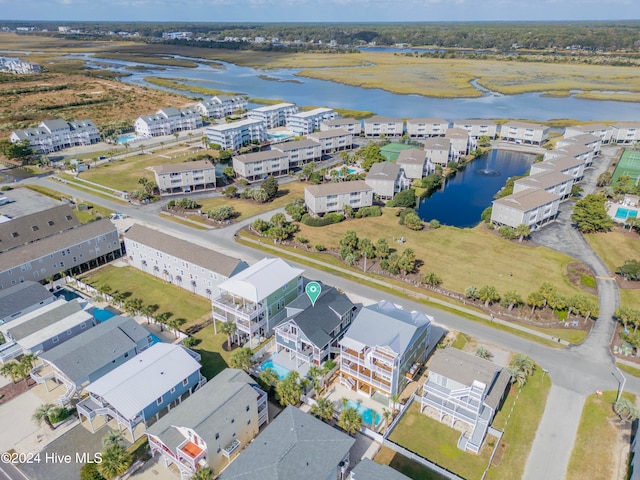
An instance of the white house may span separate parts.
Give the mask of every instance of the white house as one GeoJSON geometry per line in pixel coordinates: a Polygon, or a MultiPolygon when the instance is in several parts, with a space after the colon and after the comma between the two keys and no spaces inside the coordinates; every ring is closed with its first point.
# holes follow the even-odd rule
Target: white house
{"type": "Polygon", "coordinates": [[[288,128],[297,135],[306,135],[315,131],[320,130],[320,126],[321,122],[335,119],[336,114],[334,110],[329,108],[318,108],[307,111],[299,112],[288,116],[287,123],[286,122],[288,128]]]}
{"type": "Polygon", "coordinates": [[[373,188],[363,181],[355,181],[335,182],[305,187],[305,204],[310,214],[316,216],[331,212],[339,212],[343,211],[344,207],[348,206],[356,210],[360,208],[372,206],[373,200],[373,188]]]}
{"type": "Polygon", "coordinates": [[[13,131],[10,137],[12,143],[28,142],[33,150],[39,153],[47,154],[56,151],[75,146],[84,146],[94,144],[100,142],[100,133],[93,121],[87,119],[69,122],[60,119],[42,121],[38,127],[18,130],[13,131]]]}
{"type": "Polygon", "coordinates": [[[288,156],[289,168],[293,168],[298,167],[313,161],[320,161],[322,157],[322,145],[314,140],[308,139],[303,140],[279,143],[271,146],[271,150],[275,150],[283,153],[288,156]]]}
{"type": "Polygon", "coordinates": [[[337,151],[351,149],[353,144],[353,134],[342,128],[332,129],[325,131],[311,133],[307,137],[311,140],[318,142],[321,146],[322,154],[328,154],[337,151]]]}
{"type": "Polygon", "coordinates": [[[544,156],[544,160],[549,160],[566,156],[574,157],[582,161],[586,166],[590,166],[592,164],[594,156],[594,149],[590,146],[578,144],[576,145],[572,145],[566,146],[545,152],[544,156]]]}
{"type": "Polygon", "coordinates": [[[613,129],[611,126],[600,124],[590,124],[586,125],[582,125],[567,127],[564,133],[564,137],[567,138],[584,134],[591,134],[600,138],[603,145],[604,144],[609,144],[611,140],[613,129]]]}
{"type": "Polygon", "coordinates": [[[216,297],[220,293],[217,286],[249,266],[243,261],[226,255],[139,224],[135,224],[126,232],[124,240],[128,260],[130,265],[165,281],[176,285],[208,299],[216,297]]]}
{"type": "Polygon", "coordinates": [[[599,151],[602,144],[602,140],[599,136],[588,133],[583,134],[575,135],[574,136],[561,138],[556,142],[556,148],[562,148],[572,146],[586,146],[592,149],[595,155],[599,151]]]}
{"type": "Polygon", "coordinates": [[[428,162],[428,167],[429,171],[432,171],[436,165],[445,166],[451,161],[457,161],[458,157],[454,152],[452,148],[450,139],[435,137],[426,139],[424,150],[425,150],[428,162]]]}
{"type": "Polygon", "coordinates": [[[0,325],[3,325],[28,313],[54,302],[56,298],[49,290],[37,282],[31,281],[25,281],[14,286],[0,290],[0,325]]]}
{"type": "Polygon", "coordinates": [[[522,224],[535,228],[551,221],[557,216],[559,205],[561,200],[559,196],[548,192],[543,189],[527,189],[493,201],[491,220],[495,225],[507,225],[514,228],[522,224]]]}
{"type": "Polygon", "coordinates": [[[262,120],[248,119],[241,121],[211,126],[206,128],[205,133],[210,143],[217,144],[223,149],[237,150],[244,146],[255,142],[260,143],[266,140],[267,136],[265,124],[262,120]]]}
{"type": "Polygon", "coordinates": [[[325,121],[321,122],[320,127],[320,131],[325,131],[335,129],[341,129],[345,130],[351,134],[359,136],[362,132],[362,124],[361,120],[357,120],[353,118],[343,118],[341,119],[337,119],[325,121]]]}
{"type": "Polygon", "coordinates": [[[232,160],[233,167],[236,175],[249,181],[253,181],[262,179],[269,175],[280,176],[288,174],[290,167],[288,153],[276,149],[272,150],[250,153],[234,156],[232,160]]]}
{"type": "Polygon", "coordinates": [[[416,118],[407,120],[407,133],[410,138],[426,138],[436,136],[443,136],[448,129],[449,123],[447,120],[440,118],[416,118]]]}
{"type": "Polygon", "coordinates": [[[401,137],[404,132],[404,124],[403,120],[399,118],[395,118],[378,116],[372,117],[364,120],[364,132],[366,137],[378,137],[382,136],[391,137],[401,137]]]}
{"type": "Polygon", "coordinates": [[[396,164],[404,170],[405,174],[408,179],[421,179],[430,173],[428,168],[427,151],[419,149],[410,149],[401,151],[396,162],[396,164]]]}
{"type": "Polygon", "coordinates": [[[298,109],[296,105],[291,103],[278,103],[280,104],[270,105],[249,110],[248,115],[249,119],[263,122],[267,129],[285,126],[289,117],[297,113],[298,109]]]}
{"type": "Polygon", "coordinates": [[[197,103],[195,107],[202,116],[212,118],[220,119],[235,114],[239,111],[245,111],[248,107],[248,101],[246,97],[239,95],[232,96],[226,95],[216,95],[207,100],[203,100],[197,103]]]}
{"type": "Polygon", "coordinates": [[[445,133],[445,138],[449,139],[451,143],[451,147],[455,154],[459,156],[467,155],[475,148],[476,144],[475,140],[471,137],[466,129],[456,127],[448,129],[445,133]]]}
{"type": "Polygon", "coordinates": [[[158,110],[155,114],[149,115],[142,115],[135,120],[134,124],[136,135],[143,137],[150,137],[170,135],[176,132],[192,130],[203,127],[201,114],[196,109],[188,108],[178,109],[174,107],[168,107],[158,110]]]}
{"type": "Polygon", "coordinates": [[[196,192],[215,189],[216,185],[216,176],[215,167],[211,162],[204,160],[194,161],[170,164],[165,164],[158,166],[151,167],[155,175],[155,180],[161,195],[179,194],[192,192],[196,192]]]}
{"type": "Polygon", "coordinates": [[[563,199],[569,197],[574,182],[574,178],[561,172],[553,171],[549,172],[544,172],[522,178],[515,181],[514,186],[513,193],[517,193],[527,189],[541,189],[553,194],[557,195],[563,199]]]}
{"type": "Polygon", "coordinates": [[[564,156],[532,164],[530,171],[530,175],[534,175],[546,172],[560,172],[564,174],[572,176],[576,182],[582,179],[584,175],[585,163],[581,160],[577,158],[568,156],[564,156]]]}
{"type": "Polygon", "coordinates": [[[619,144],[632,144],[640,141],[640,122],[628,122],[626,123],[619,123],[611,126],[612,131],[611,142],[619,144]]]}
{"type": "Polygon", "coordinates": [[[404,190],[410,187],[410,181],[406,176],[404,171],[397,163],[387,162],[381,162],[373,164],[364,181],[373,189],[374,194],[384,200],[392,199],[395,194],[404,190]]]}
{"type": "Polygon", "coordinates": [[[543,125],[516,121],[511,121],[502,125],[500,129],[500,135],[504,141],[510,142],[518,144],[541,145],[548,139],[549,127],[543,125]]]}
{"type": "Polygon", "coordinates": [[[491,139],[495,139],[497,136],[497,124],[491,120],[483,119],[466,119],[454,121],[453,126],[457,128],[462,128],[468,131],[469,135],[474,139],[477,140],[482,136],[487,136],[491,139]]]}

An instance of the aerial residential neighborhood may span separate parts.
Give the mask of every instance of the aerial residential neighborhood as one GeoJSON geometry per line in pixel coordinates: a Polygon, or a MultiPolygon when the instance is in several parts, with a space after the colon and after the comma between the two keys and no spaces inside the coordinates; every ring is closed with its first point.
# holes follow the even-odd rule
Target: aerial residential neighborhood
{"type": "Polygon", "coordinates": [[[304,4],[291,11],[280,5],[239,2],[217,12],[215,23],[201,4],[148,7],[143,1],[128,5],[126,22],[104,20],[122,5],[106,0],[103,6],[43,4],[29,12],[7,3],[0,27],[0,340],[0,478],[11,480],[233,480],[614,479],[639,479],[637,429],[640,414],[640,125],[638,116],[640,29],[637,5],[626,5],[629,20],[619,20],[614,8],[580,0],[541,15],[527,6],[490,0],[483,8],[449,1],[429,7],[433,18],[373,1],[354,16],[351,3],[304,4]]]}

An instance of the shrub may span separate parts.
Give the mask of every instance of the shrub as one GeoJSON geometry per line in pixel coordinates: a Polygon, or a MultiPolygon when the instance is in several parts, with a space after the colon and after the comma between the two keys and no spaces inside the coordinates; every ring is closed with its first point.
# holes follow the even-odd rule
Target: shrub
{"type": "Polygon", "coordinates": [[[223,205],[215,209],[211,210],[206,213],[208,217],[217,221],[224,221],[236,217],[239,213],[232,207],[227,205],[223,205]]]}
{"type": "Polygon", "coordinates": [[[230,198],[235,198],[238,194],[238,188],[234,185],[230,185],[224,189],[222,193],[227,197],[230,198]]]}
{"type": "Polygon", "coordinates": [[[429,222],[429,227],[433,229],[437,229],[441,227],[441,225],[439,221],[435,219],[434,219],[429,222]]]}
{"type": "Polygon", "coordinates": [[[369,207],[363,207],[359,209],[355,216],[357,218],[374,217],[378,217],[382,215],[381,207],[377,206],[371,206],[369,207]]]}
{"type": "Polygon", "coordinates": [[[326,247],[324,245],[320,244],[316,244],[314,247],[316,251],[321,252],[326,251],[326,247]]]}
{"type": "Polygon", "coordinates": [[[300,221],[302,217],[306,212],[307,210],[303,199],[297,199],[290,203],[285,206],[285,210],[291,217],[295,221],[300,221]]]}
{"type": "Polygon", "coordinates": [[[514,239],[518,237],[518,235],[515,230],[514,228],[504,225],[500,227],[499,227],[498,231],[501,237],[508,239],[514,239]]]}
{"type": "Polygon", "coordinates": [[[329,225],[339,223],[345,219],[344,215],[339,213],[329,213],[322,217],[313,217],[307,213],[303,215],[300,221],[305,225],[315,227],[320,227],[329,225]]]}
{"type": "Polygon", "coordinates": [[[183,339],[182,343],[185,347],[190,348],[196,346],[198,342],[196,338],[192,337],[187,337],[183,339]]]}
{"type": "Polygon", "coordinates": [[[81,468],[80,473],[80,480],[105,480],[105,478],[98,472],[97,468],[97,464],[93,463],[87,463],[81,468]]]}
{"type": "Polygon", "coordinates": [[[267,194],[269,199],[273,199],[277,195],[279,186],[277,180],[273,176],[269,175],[266,180],[262,183],[261,187],[267,194]]]}
{"type": "Polygon", "coordinates": [[[423,223],[419,216],[417,214],[413,213],[408,213],[404,218],[404,223],[409,229],[414,230],[421,230],[423,227],[423,223]]]}
{"type": "Polygon", "coordinates": [[[392,201],[388,202],[387,206],[399,207],[406,208],[410,208],[415,207],[416,203],[416,197],[414,188],[409,188],[409,189],[396,193],[392,201]]]}
{"type": "Polygon", "coordinates": [[[69,417],[69,412],[67,408],[63,407],[58,407],[60,408],[55,408],[51,410],[48,416],[52,424],[58,423],[64,420],[69,417]]]}
{"type": "Polygon", "coordinates": [[[640,280],[640,261],[631,259],[632,260],[626,260],[625,263],[616,270],[616,273],[620,275],[627,280],[636,281],[640,280]]]}
{"type": "Polygon", "coordinates": [[[243,178],[238,181],[238,183],[242,186],[248,186],[249,184],[249,182],[245,179],[243,178]]]}

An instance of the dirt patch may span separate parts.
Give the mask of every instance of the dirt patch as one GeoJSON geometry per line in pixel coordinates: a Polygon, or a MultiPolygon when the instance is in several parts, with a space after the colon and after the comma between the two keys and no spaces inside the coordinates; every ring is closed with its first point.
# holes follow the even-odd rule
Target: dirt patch
{"type": "Polygon", "coordinates": [[[590,268],[583,264],[578,262],[574,262],[567,265],[568,278],[573,285],[591,294],[597,295],[597,290],[595,280],[595,275],[590,268]],[[593,280],[594,287],[585,284],[584,280],[589,283],[593,280]]]}
{"type": "Polygon", "coordinates": [[[506,442],[502,441],[501,441],[497,448],[491,464],[496,467],[500,466],[503,458],[505,454],[507,446],[506,442]]]}
{"type": "Polygon", "coordinates": [[[0,388],[0,404],[6,403],[16,397],[30,389],[34,387],[36,384],[33,380],[27,381],[22,380],[17,382],[13,382],[0,388]]]}

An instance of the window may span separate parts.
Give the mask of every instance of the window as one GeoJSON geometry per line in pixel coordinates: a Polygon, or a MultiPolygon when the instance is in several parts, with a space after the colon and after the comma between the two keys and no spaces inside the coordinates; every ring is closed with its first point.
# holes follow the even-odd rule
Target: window
{"type": "Polygon", "coordinates": [[[217,441],[219,439],[220,435],[219,433],[216,433],[215,438],[217,441]]]}
{"type": "Polygon", "coordinates": [[[221,448],[219,445],[217,448],[216,454],[217,453],[219,454],[221,452],[221,448]]]}
{"type": "Polygon", "coordinates": [[[124,355],[124,358],[128,358],[129,354],[127,351],[124,355]]]}
{"type": "Polygon", "coordinates": [[[247,421],[247,425],[250,425],[251,423],[251,419],[248,419],[247,421]]]}
{"type": "Polygon", "coordinates": [[[82,323],[80,326],[80,328],[81,330],[86,329],[86,323],[82,323]]]}
{"type": "Polygon", "coordinates": [[[231,424],[235,423],[235,419],[232,418],[231,420],[231,424]]]}
{"type": "Polygon", "coordinates": [[[58,343],[59,341],[59,340],[58,336],[54,336],[52,339],[52,343],[58,343]]]}
{"type": "Polygon", "coordinates": [[[187,386],[188,384],[188,378],[185,378],[182,383],[183,386],[187,386]]]}
{"type": "Polygon", "coordinates": [[[249,412],[250,408],[250,407],[248,404],[245,408],[245,411],[248,412],[249,412]]]}
{"type": "Polygon", "coordinates": [[[177,388],[173,387],[170,389],[170,393],[172,394],[175,393],[176,389],[177,388]]]}
{"type": "Polygon", "coordinates": [[[13,232],[12,235],[13,238],[16,238],[20,235],[16,232],[13,232]]]}
{"type": "Polygon", "coordinates": [[[160,397],[156,400],[156,404],[158,405],[161,405],[163,401],[162,397],[160,397]]]}
{"type": "Polygon", "coordinates": [[[67,336],[72,335],[72,330],[67,330],[67,335],[69,335],[67,336]]]}
{"type": "Polygon", "coordinates": [[[51,220],[50,220],[47,222],[49,226],[51,226],[55,225],[55,222],[51,220]]]}
{"type": "Polygon", "coordinates": [[[39,227],[37,226],[32,226],[31,229],[32,227],[32,231],[34,231],[34,232],[39,230],[39,227]]]}

